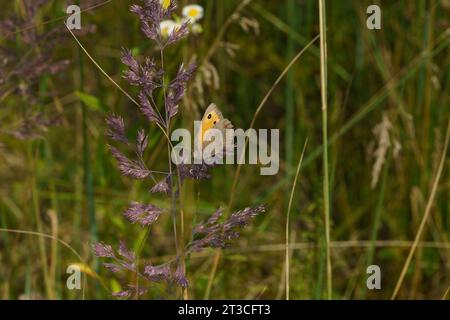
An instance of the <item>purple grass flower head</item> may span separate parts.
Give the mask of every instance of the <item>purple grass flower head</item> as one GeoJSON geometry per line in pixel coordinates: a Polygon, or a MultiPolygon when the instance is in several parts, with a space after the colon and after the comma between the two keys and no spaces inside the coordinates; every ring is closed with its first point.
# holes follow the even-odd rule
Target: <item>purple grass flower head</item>
{"type": "Polygon", "coordinates": [[[122,63],[126,65],[129,69],[129,71],[134,72],[132,73],[138,74],[139,72],[140,66],[136,59],[133,56],[131,50],[124,48],[123,47],[121,59],[122,63]]]}
{"type": "Polygon", "coordinates": [[[128,285],[128,290],[131,291],[134,296],[138,296],[138,297],[144,294],[149,290],[145,289],[147,288],[137,287],[134,285],[128,285]]]}
{"type": "Polygon", "coordinates": [[[131,262],[133,262],[135,259],[135,254],[132,250],[128,249],[124,241],[120,241],[119,249],[118,252],[120,256],[131,262]]]}
{"type": "Polygon", "coordinates": [[[136,264],[133,262],[127,262],[123,260],[121,262],[121,266],[126,269],[132,272],[136,273],[137,271],[136,264]]]}
{"type": "Polygon", "coordinates": [[[112,246],[101,243],[97,243],[92,246],[94,253],[97,257],[108,258],[112,258],[116,262],[112,263],[108,262],[103,264],[105,268],[114,273],[116,273],[122,270],[128,270],[133,272],[137,272],[135,261],[135,253],[127,248],[124,241],[120,241],[118,252],[119,256],[116,256],[112,246]]]}
{"type": "Polygon", "coordinates": [[[146,94],[142,91],[141,91],[139,95],[140,108],[141,112],[145,115],[150,122],[156,122],[165,127],[165,123],[164,122],[161,118],[155,111],[155,109],[150,102],[146,94]]]}
{"type": "Polygon", "coordinates": [[[207,233],[208,229],[209,231],[211,226],[212,228],[217,222],[219,220],[223,213],[223,209],[222,208],[218,208],[213,214],[204,224],[199,224],[194,228],[193,233],[196,234],[203,233],[207,233]]]}
{"type": "Polygon", "coordinates": [[[119,291],[121,292],[116,292],[112,294],[113,296],[119,299],[125,299],[133,297],[133,296],[136,297],[142,296],[144,294],[148,291],[146,288],[138,287],[138,288],[134,285],[128,285],[127,288],[127,290],[119,291]]]}
{"type": "Polygon", "coordinates": [[[140,65],[136,59],[133,56],[130,50],[126,49],[123,49],[121,60],[128,68],[124,73],[123,77],[133,86],[140,86],[144,92],[146,92],[149,96],[153,91],[153,90],[161,86],[160,83],[162,76],[162,71],[157,69],[154,60],[147,58],[144,64],[140,65]]]}
{"type": "Polygon", "coordinates": [[[154,40],[161,49],[166,45],[163,40],[160,27],[161,22],[165,19],[170,18],[173,12],[177,6],[175,1],[171,0],[169,6],[166,8],[164,8],[159,0],[142,0],[142,5],[132,5],[129,10],[134,13],[138,16],[141,21],[141,29],[147,38],[154,40]]]}
{"type": "Polygon", "coordinates": [[[167,99],[167,106],[169,117],[169,119],[175,116],[178,112],[178,105],[184,95],[188,81],[191,79],[196,70],[197,66],[195,63],[192,63],[186,68],[182,65],[181,65],[175,78],[170,84],[169,86],[166,101],[167,99]]]}
{"type": "Polygon", "coordinates": [[[207,247],[218,248],[224,248],[228,246],[230,241],[239,237],[239,233],[235,229],[241,228],[247,225],[251,219],[266,211],[266,208],[263,204],[258,206],[244,209],[233,213],[228,219],[221,223],[218,221],[223,212],[219,208],[207,221],[206,223],[201,223],[194,228],[194,238],[198,238],[192,242],[190,250],[195,251],[199,251],[207,247]]]}
{"type": "Polygon", "coordinates": [[[109,270],[110,272],[115,273],[116,273],[122,270],[122,269],[119,265],[112,263],[103,263],[103,266],[109,270]]]}
{"type": "Polygon", "coordinates": [[[144,204],[133,202],[129,208],[124,212],[124,216],[132,223],[137,223],[144,227],[149,225],[156,221],[163,212],[163,210],[153,205],[149,204],[144,204]]]}
{"type": "Polygon", "coordinates": [[[150,39],[155,41],[158,45],[159,47],[163,47],[162,40],[161,32],[159,27],[155,24],[147,22],[148,21],[144,21],[143,20],[141,29],[145,36],[150,39]]]}
{"type": "Polygon", "coordinates": [[[107,132],[107,136],[111,139],[115,141],[124,143],[125,144],[129,144],[129,142],[126,136],[125,131],[125,127],[123,118],[119,116],[113,114],[109,116],[108,116],[106,120],[108,128],[107,132]]]}
{"type": "Polygon", "coordinates": [[[211,175],[209,171],[211,167],[206,164],[179,164],[178,167],[179,173],[181,178],[183,179],[187,178],[195,180],[203,180],[210,179],[211,175]]]}
{"type": "Polygon", "coordinates": [[[144,269],[144,274],[150,282],[151,281],[155,282],[164,281],[170,281],[171,277],[171,273],[170,268],[168,265],[157,266],[147,265],[144,269]]]}
{"type": "Polygon", "coordinates": [[[175,283],[184,288],[188,288],[189,286],[189,282],[185,275],[185,274],[181,265],[179,265],[176,270],[173,276],[173,279],[175,283]]]}
{"type": "Polygon", "coordinates": [[[183,21],[181,25],[175,28],[169,35],[165,43],[165,47],[175,43],[184,38],[189,34],[189,26],[190,22],[188,21],[183,21]]]}
{"type": "Polygon", "coordinates": [[[136,144],[136,151],[139,157],[142,158],[145,150],[147,148],[148,144],[148,137],[143,129],[140,129],[138,132],[136,144]]]}
{"type": "Polygon", "coordinates": [[[258,205],[260,206],[246,208],[243,210],[232,213],[232,214],[228,220],[225,224],[226,229],[231,229],[237,227],[242,227],[247,225],[251,219],[255,217],[261,213],[263,213],[266,211],[266,207],[263,205],[258,205]]]}
{"type": "Polygon", "coordinates": [[[206,225],[211,226],[218,222],[223,213],[223,209],[221,208],[220,208],[216,210],[211,217],[207,220],[206,225]]]}
{"type": "Polygon", "coordinates": [[[111,246],[100,242],[92,245],[92,250],[93,248],[94,254],[98,257],[113,258],[115,257],[114,252],[111,246]]]}
{"type": "Polygon", "coordinates": [[[151,171],[146,168],[144,164],[140,161],[135,161],[128,158],[116,148],[110,145],[109,147],[113,156],[116,160],[118,164],[119,169],[123,175],[137,179],[146,179],[151,175],[151,171]]]}
{"type": "Polygon", "coordinates": [[[126,299],[132,296],[132,292],[129,290],[123,290],[125,291],[121,291],[113,293],[112,294],[113,296],[119,299],[126,299]]]}
{"type": "Polygon", "coordinates": [[[162,193],[167,194],[169,193],[171,189],[169,184],[170,180],[170,176],[168,175],[167,177],[160,181],[150,189],[150,192],[153,193],[162,193]]]}
{"type": "Polygon", "coordinates": [[[133,56],[130,50],[124,48],[122,54],[121,59],[122,63],[126,65],[129,69],[125,71],[124,72],[124,78],[132,85],[139,85],[140,81],[140,75],[139,77],[140,70],[140,66],[136,59],[133,56]]]}
{"type": "Polygon", "coordinates": [[[197,64],[194,62],[193,62],[186,68],[185,69],[183,64],[182,64],[179,69],[176,77],[173,82],[173,83],[177,83],[186,85],[187,82],[191,79],[197,68],[197,64]]]}

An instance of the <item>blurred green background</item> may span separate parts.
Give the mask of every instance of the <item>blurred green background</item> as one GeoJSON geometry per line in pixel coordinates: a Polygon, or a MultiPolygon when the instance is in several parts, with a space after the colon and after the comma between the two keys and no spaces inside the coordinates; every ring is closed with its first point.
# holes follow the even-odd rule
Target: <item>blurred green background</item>
{"type": "MultiPolygon", "coordinates": [[[[328,61],[328,114],[332,275],[334,299],[390,299],[429,202],[431,212],[397,297],[405,299],[442,299],[450,287],[450,187],[448,154],[442,154],[450,115],[450,0],[379,1],[326,1],[328,61]],[[382,271],[382,290],[366,290],[367,265],[378,264],[382,271]],[[366,8],[377,3],[382,9],[382,30],[368,30],[366,8]],[[431,203],[432,187],[442,156],[445,164],[431,203]]],[[[150,168],[165,170],[168,164],[165,143],[158,128],[149,124],[132,102],[89,60],[68,32],[50,51],[53,61],[70,60],[69,66],[55,74],[43,71],[32,85],[20,76],[2,77],[0,98],[0,299],[82,299],[82,291],[66,289],[67,266],[79,262],[86,277],[85,298],[108,299],[129,280],[129,274],[110,274],[93,256],[90,245],[99,240],[118,246],[120,238],[136,249],[147,231],[126,221],[121,214],[133,200],[169,207],[168,198],[149,193],[152,184],[122,177],[107,147],[105,118],[111,112],[123,115],[130,138],[141,128],[149,130],[150,146],[145,159],[150,168]],[[39,136],[23,139],[12,133],[28,116],[42,113],[59,121],[39,131],[39,136]],[[32,100],[17,89],[28,85],[36,97],[32,100]],[[81,256],[81,260],[55,237],[68,244],[81,256]]],[[[260,176],[258,166],[243,165],[234,198],[233,210],[264,203],[268,207],[218,259],[215,249],[192,255],[188,261],[189,297],[200,299],[285,299],[285,227],[288,202],[297,163],[306,139],[308,141],[290,215],[290,299],[326,299],[325,246],[323,209],[322,130],[319,41],[310,46],[278,84],[256,118],[255,128],[280,128],[280,172],[275,176],[260,176]]],[[[179,0],[178,16],[184,5],[195,3],[203,6],[202,33],[194,34],[166,50],[166,66],[173,76],[182,61],[198,60],[199,70],[189,86],[174,127],[192,127],[192,121],[200,118],[208,104],[214,101],[237,128],[248,128],[260,103],[286,66],[320,32],[317,0],[213,0],[193,1],[179,0]]],[[[154,46],[141,32],[139,19],[128,10],[130,5],[139,1],[81,1],[83,27],[94,31],[76,36],[99,65],[135,99],[138,91],[122,78],[121,50],[128,47],[138,56],[157,56],[154,46]]],[[[217,208],[228,206],[236,166],[228,165],[214,169],[211,181],[184,181],[182,202],[188,234],[193,223],[204,220],[217,208]]],[[[34,19],[7,38],[1,29],[0,48],[19,60],[15,68],[30,58],[24,38],[32,31],[42,36],[54,29],[64,31],[66,1],[53,0],[41,7],[34,19]]],[[[154,263],[162,262],[175,254],[170,216],[166,214],[151,227],[141,255],[154,263]]],[[[0,19],[23,15],[23,0],[1,0],[0,19]]],[[[155,284],[145,298],[179,298],[179,294],[171,285],[155,284]]],[[[30,57],[48,44],[36,40],[30,57]]]]}

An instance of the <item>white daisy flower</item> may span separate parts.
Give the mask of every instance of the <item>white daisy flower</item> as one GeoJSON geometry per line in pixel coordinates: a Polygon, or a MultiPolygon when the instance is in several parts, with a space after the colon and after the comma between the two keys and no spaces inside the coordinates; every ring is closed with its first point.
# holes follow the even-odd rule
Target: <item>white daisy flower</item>
{"type": "Polygon", "coordinates": [[[162,20],[160,24],[161,35],[164,37],[168,37],[175,29],[177,27],[177,23],[175,21],[171,20],[162,20]]]}
{"type": "Polygon", "coordinates": [[[193,4],[194,5],[189,5],[185,6],[182,10],[182,14],[185,18],[190,20],[191,23],[193,23],[203,18],[204,11],[203,7],[199,5],[193,4]]]}

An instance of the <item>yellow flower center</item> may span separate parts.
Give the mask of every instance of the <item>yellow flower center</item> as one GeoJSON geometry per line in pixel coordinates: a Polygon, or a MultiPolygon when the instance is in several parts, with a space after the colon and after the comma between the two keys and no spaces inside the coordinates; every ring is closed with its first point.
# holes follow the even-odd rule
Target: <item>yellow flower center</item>
{"type": "Polygon", "coordinates": [[[188,13],[189,16],[193,18],[197,17],[199,13],[199,10],[194,8],[192,8],[188,13]]]}

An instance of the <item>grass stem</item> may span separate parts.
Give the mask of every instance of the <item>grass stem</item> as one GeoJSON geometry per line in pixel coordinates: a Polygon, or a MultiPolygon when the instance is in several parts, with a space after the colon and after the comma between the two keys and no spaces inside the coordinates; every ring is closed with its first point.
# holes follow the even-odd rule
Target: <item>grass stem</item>
{"type": "Polygon", "coordinates": [[[450,118],[449,118],[447,126],[445,142],[439,164],[433,183],[429,198],[427,202],[424,214],[414,240],[402,269],[401,273],[398,279],[393,293],[390,300],[394,300],[397,296],[405,276],[415,252],[425,227],[427,221],[430,215],[431,211],[437,191],[438,185],[441,177],[445,162],[450,138],[450,118]]]}
{"type": "Polygon", "coordinates": [[[303,147],[303,148],[297,167],[296,172],[292,186],[289,199],[287,213],[285,231],[286,250],[285,251],[285,269],[286,267],[285,273],[286,295],[286,300],[289,300],[290,296],[290,278],[289,280],[290,274],[290,263],[289,259],[290,251],[290,240],[289,236],[290,224],[290,215],[292,204],[294,194],[297,181],[300,171],[301,166],[303,159],[304,153],[306,149],[307,143],[307,138],[303,147]]]}
{"type": "Polygon", "coordinates": [[[327,298],[332,300],[332,271],[330,249],[330,214],[329,191],[329,180],[328,157],[328,139],[327,134],[328,130],[327,115],[327,50],[326,27],[326,15],[325,0],[319,0],[320,34],[320,56],[321,78],[322,115],[322,126],[323,154],[323,186],[324,208],[325,234],[326,265],[327,285],[327,298]]]}

